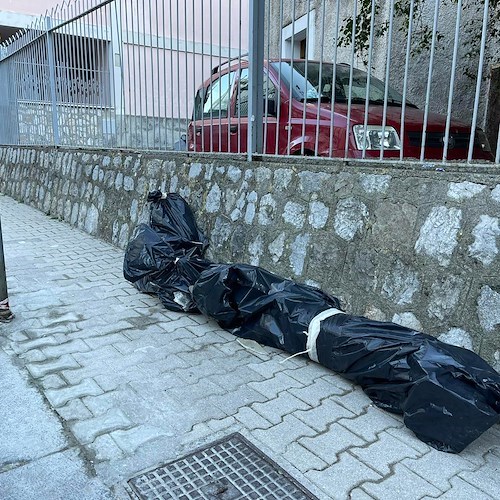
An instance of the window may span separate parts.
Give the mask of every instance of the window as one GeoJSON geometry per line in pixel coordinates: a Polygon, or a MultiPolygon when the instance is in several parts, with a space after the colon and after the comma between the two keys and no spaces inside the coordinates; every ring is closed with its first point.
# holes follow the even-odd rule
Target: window
{"type": "Polygon", "coordinates": [[[203,116],[216,117],[218,118],[223,117],[227,117],[228,113],[228,108],[230,103],[231,97],[232,84],[236,71],[223,75],[212,83],[205,92],[205,97],[202,110],[203,116]]]}
{"type": "MultiPolygon", "coordinates": [[[[248,116],[248,69],[242,69],[238,87],[238,92],[236,104],[236,116],[248,116]]],[[[265,99],[267,94],[267,101],[275,101],[276,97],[276,88],[267,75],[264,76],[263,91],[265,99]]],[[[266,110],[266,105],[264,105],[264,114],[266,110]]]]}
{"type": "Polygon", "coordinates": [[[282,29],[282,43],[281,52],[283,57],[288,58],[314,59],[315,31],[315,23],[316,13],[314,8],[309,13],[304,15],[282,29]]]}

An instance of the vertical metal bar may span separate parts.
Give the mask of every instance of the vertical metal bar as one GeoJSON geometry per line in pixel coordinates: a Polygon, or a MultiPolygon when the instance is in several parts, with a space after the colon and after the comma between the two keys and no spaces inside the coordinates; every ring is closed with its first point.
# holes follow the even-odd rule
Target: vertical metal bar
{"type": "MultiPolygon", "coordinates": [[[[155,91],[154,65],[153,46],[154,48],[153,39],[153,14],[151,6],[151,0],[149,0],[148,10],[149,20],[150,46],[150,60],[151,82],[151,90],[152,118],[153,140],[152,149],[156,149],[155,145],[156,139],[156,133],[155,98],[159,98],[159,95],[155,91]]],[[[156,33],[157,47],[159,34],[157,28],[156,33]]]]}
{"type": "Polygon", "coordinates": [[[498,164],[500,163],[500,124],[499,126],[497,138],[497,142],[495,159],[495,163],[498,164]]]}
{"type": "MultiPolygon", "coordinates": [[[[221,55],[222,39],[222,27],[221,18],[222,14],[221,9],[221,0],[219,0],[219,12],[218,14],[219,22],[218,26],[219,30],[218,43],[219,41],[218,53],[219,51],[218,57],[218,61],[219,71],[222,63],[221,55]]],[[[219,146],[217,151],[221,152],[222,134],[222,121],[221,123],[222,115],[220,108],[219,111],[219,117],[218,136],[219,134],[218,141],[219,146]]],[[[230,85],[230,76],[228,73],[229,83],[230,85]]],[[[220,105],[222,102],[220,99],[220,105]]],[[[222,91],[222,87],[220,90],[222,91]]],[[[229,141],[229,136],[228,139],[229,141]]]]}
{"type": "MultiPolygon", "coordinates": [[[[133,13],[132,4],[130,4],[125,6],[125,32],[127,43],[127,64],[128,86],[128,109],[124,111],[124,115],[122,118],[122,123],[121,127],[122,131],[122,138],[123,136],[123,131],[126,130],[130,138],[132,133],[132,122],[133,118],[132,113],[132,92],[135,96],[135,64],[130,65],[130,46],[132,45],[132,57],[134,57],[134,49],[133,44],[131,44],[129,39],[128,18],[129,7],[131,17],[133,13]],[[132,70],[134,73],[134,86],[132,90],[132,70]],[[128,114],[128,125],[126,122],[128,114]]],[[[132,147],[132,143],[127,139],[127,135],[125,135],[124,146],[132,147]]],[[[134,110],[136,104],[135,97],[134,98],[134,110]]]]}
{"type": "MultiPolygon", "coordinates": [[[[157,79],[157,97],[158,119],[158,149],[167,149],[162,147],[161,142],[161,111],[160,90],[161,86],[160,77],[160,21],[158,5],[158,1],[155,1],[155,11],[156,33],[157,37],[156,52],[156,61],[157,69],[156,67],[157,79]]],[[[165,33],[161,33],[163,41],[165,39],[164,34],[165,33]]],[[[150,14],[152,17],[152,12],[150,14]]]]}
{"type": "Polygon", "coordinates": [[[407,40],[406,49],[405,66],[403,83],[402,108],[401,117],[400,138],[401,142],[400,157],[400,161],[402,161],[404,156],[405,130],[406,105],[407,95],[408,78],[409,70],[409,66],[411,51],[411,40],[413,28],[414,6],[416,0],[411,0],[410,5],[409,19],[407,40]]]}
{"type": "MultiPolygon", "coordinates": [[[[213,70],[213,5],[212,0],[209,0],[209,20],[210,18],[209,27],[209,36],[210,52],[209,56],[210,64],[210,86],[212,86],[213,70]]],[[[210,152],[213,152],[213,93],[211,90],[210,95],[210,110],[210,152]]],[[[220,92],[220,79],[219,81],[219,94],[220,92]]]]}
{"type": "MultiPolygon", "coordinates": [[[[193,48],[192,59],[192,71],[193,95],[195,99],[193,102],[193,114],[192,112],[193,122],[196,121],[201,117],[196,116],[196,90],[197,92],[196,83],[196,70],[197,66],[196,61],[196,55],[195,51],[196,43],[196,28],[195,5],[195,0],[192,0],[192,44],[193,48]]],[[[195,126],[193,123],[193,147],[195,152],[197,149],[197,131],[195,126]]]]}
{"type": "Polygon", "coordinates": [[[279,43],[278,48],[279,52],[278,61],[278,78],[277,101],[276,135],[275,138],[275,154],[278,155],[279,153],[279,139],[281,131],[280,129],[281,115],[281,91],[282,69],[282,55],[283,33],[284,11],[283,4],[283,0],[280,0],[280,10],[279,37],[279,43]]]}
{"type": "Polygon", "coordinates": [[[429,64],[429,69],[425,102],[423,127],[420,160],[422,162],[424,161],[425,153],[426,134],[427,130],[431,88],[432,78],[435,47],[438,26],[439,8],[439,0],[435,0],[434,18],[432,39],[431,44],[431,49],[429,64]]]}
{"type": "Polygon", "coordinates": [[[263,1],[255,0],[250,0],[249,36],[249,64],[248,119],[248,160],[251,161],[253,153],[262,154],[263,134],[263,68],[264,46],[264,18],[265,8],[263,1]]]}
{"type": "Polygon", "coordinates": [[[320,123],[320,119],[321,101],[323,89],[323,70],[324,48],[325,21],[326,6],[326,2],[322,2],[321,25],[320,57],[319,66],[319,86],[318,84],[319,99],[317,107],[317,111],[315,133],[315,137],[314,156],[318,156],[319,143],[320,123]]]}
{"type": "MultiPolygon", "coordinates": [[[[142,51],[140,46],[141,42],[140,31],[140,5],[139,0],[136,0],[136,4],[137,10],[136,14],[137,20],[137,74],[139,101],[139,110],[138,108],[139,116],[139,121],[140,147],[147,147],[144,141],[144,127],[143,120],[144,116],[143,109],[142,83],[141,64],[141,59],[142,51]]],[[[143,43],[145,43],[144,39],[143,39],[143,43]]],[[[145,34],[143,34],[143,37],[144,38],[145,34]]]]}
{"type": "Polygon", "coordinates": [[[108,126],[109,122],[106,115],[106,111],[105,107],[106,103],[111,104],[111,85],[112,67],[109,63],[109,56],[106,58],[105,48],[109,40],[111,49],[113,40],[111,32],[113,24],[107,11],[108,5],[99,8],[95,13],[95,27],[92,31],[93,37],[93,46],[96,47],[97,57],[97,61],[94,72],[96,76],[99,92],[96,96],[96,100],[99,107],[99,114],[96,119],[100,121],[101,129],[96,130],[97,140],[101,147],[109,143],[104,141],[108,134],[108,126]],[[106,127],[106,133],[103,132],[104,124],[106,127]],[[104,13],[104,19],[106,23],[103,22],[103,11],[104,13]],[[108,73],[108,78],[105,77],[108,73]]]}
{"type": "MultiPolygon", "coordinates": [[[[201,10],[200,8],[201,16],[201,62],[202,80],[205,84],[205,63],[204,44],[205,40],[204,33],[204,26],[205,22],[204,11],[204,4],[205,0],[200,0],[201,4],[201,10]]],[[[205,97],[205,87],[203,93],[200,97],[202,99],[201,108],[201,119],[202,123],[201,130],[201,149],[204,153],[205,149],[205,133],[204,129],[205,125],[204,101],[205,97]]]]}
{"type": "Polygon", "coordinates": [[[336,73],[338,46],[338,38],[340,15],[340,3],[338,0],[336,3],[335,18],[335,26],[334,49],[333,59],[332,76],[332,86],[331,109],[330,127],[329,148],[329,156],[331,157],[333,154],[334,124],[335,109],[336,91],[336,73]]]}
{"type": "Polygon", "coordinates": [[[375,0],[372,0],[371,9],[370,31],[368,60],[367,77],[366,87],[365,106],[364,117],[363,132],[362,155],[362,159],[365,159],[366,155],[366,143],[368,120],[369,113],[370,95],[371,78],[372,64],[372,60],[374,40],[374,30],[375,8],[375,0]]]}
{"type": "Polygon", "coordinates": [[[289,91],[288,114],[287,146],[287,155],[290,155],[290,150],[292,123],[292,113],[293,91],[294,86],[293,83],[293,77],[294,75],[293,70],[294,54],[295,32],[296,3],[297,2],[293,1],[292,14],[292,20],[291,27],[292,31],[291,42],[290,74],[289,91]]]}
{"type": "MultiPolygon", "coordinates": [[[[181,81],[180,74],[180,30],[179,7],[179,1],[175,4],[177,5],[176,12],[176,41],[177,45],[176,58],[177,68],[176,72],[177,76],[177,93],[176,91],[177,99],[177,127],[180,132],[181,126],[180,127],[181,114],[181,94],[180,85],[181,81]]],[[[180,141],[180,133],[176,137],[177,141],[180,141]]]]}
{"type": "MultiPolygon", "coordinates": [[[[111,23],[111,45],[112,51],[110,64],[112,73],[112,80],[109,80],[113,90],[112,95],[112,100],[114,104],[114,128],[110,128],[114,134],[115,140],[114,144],[117,146],[121,145],[123,141],[121,136],[123,128],[123,121],[125,117],[125,95],[124,91],[125,87],[124,76],[124,52],[123,29],[123,20],[122,7],[121,3],[113,2],[110,6],[110,15],[115,19],[111,23]],[[115,71],[115,64],[116,48],[118,49],[119,63],[119,72],[118,70],[120,100],[119,113],[117,113],[117,96],[116,83],[117,71],[115,71]],[[117,127],[117,115],[120,115],[120,128],[117,127]],[[118,135],[120,130],[120,138],[118,135]]],[[[110,117],[112,116],[110,109],[110,117]]]]}
{"type": "Polygon", "coordinates": [[[2,229],[1,222],[1,217],[0,219],[0,321],[4,322],[12,320],[14,316],[11,311],[9,306],[7,282],[5,265],[5,261],[3,245],[2,229]]]}
{"type": "Polygon", "coordinates": [[[50,16],[45,17],[46,23],[47,47],[47,53],[49,69],[50,89],[52,112],[52,121],[54,145],[58,146],[60,144],[57,108],[56,94],[55,71],[55,67],[53,45],[53,35],[50,31],[52,22],[50,16]]]}
{"type": "MultiPolygon", "coordinates": [[[[306,89],[306,94],[304,97],[302,115],[302,137],[305,138],[306,132],[306,120],[307,98],[308,74],[308,55],[306,49],[305,57],[305,69],[304,73],[306,89]]],[[[307,41],[309,41],[309,33],[310,11],[310,0],[308,0],[307,4],[306,27],[306,47],[307,49],[307,41]]],[[[301,146],[301,154],[304,155],[305,148],[304,141],[302,141],[301,146]]],[[[320,106],[320,102],[318,102],[318,106],[320,106]]]]}
{"type": "Polygon", "coordinates": [[[451,114],[453,99],[456,68],[458,52],[458,45],[460,33],[461,18],[462,4],[462,0],[457,0],[457,10],[455,32],[453,54],[449,90],[447,114],[444,142],[443,151],[443,163],[447,158],[451,121],[451,114]]]}
{"type": "Polygon", "coordinates": [[[171,108],[171,141],[172,147],[175,141],[174,134],[174,75],[173,52],[173,23],[172,19],[173,17],[173,13],[172,0],[169,0],[169,28],[170,50],[170,76],[171,90],[170,94],[171,108]]]}
{"type": "MultiPolygon", "coordinates": [[[[144,71],[144,73],[142,76],[144,80],[144,96],[145,110],[146,128],[145,132],[146,140],[146,148],[150,150],[149,133],[149,125],[150,121],[149,116],[148,96],[147,81],[147,56],[148,46],[146,38],[146,17],[145,0],[142,0],[142,20],[143,42],[144,71]]],[[[151,43],[152,38],[152,34],[150,32],[149,37],[151,43]]]]}
{"type": "MultiPolygon", "coordinates": [[[[242,27],[240,21],[239,25],[238,40],[238,90],[237,95],[240,100],[241,86],[241,81],[242,63],[242,27]]],[[[237,111],[238,115],[238,153],[241,153],[242,147],[241,142],[241,106],[239,106],[237,111]]],[[[239,19],[241,19],[242,11],[242,0],[239,0],[239,19]]]]}
{"type": "Polygon", "coordinates": [[[269,104],[268,100],[269,92],[269,82],[270,84],[269,74],[270,45],[269,40],[270,30],[271,22],[270,24],[272,3],[268,2],[266,30],[268,40],[266,54],[267,67],[265,83],[265,88],[263,92],[264,96],[264,103],[265,107],[264,112],[264,119],[263,142],[263,153],[266,154],[267,152],[267,144],[269,112],[269,104]]]}
{"type": "Polygon", "coordinates": [[[345,144],[344,157],[347,158],[348,156],[349,139],[351,124],[350,125],[351,119],[352,95],[352,88],[353,76],[354,64],[355,46],[356,34],[357,12],[357,1],[354,1],[353,15],[352,34],[351,43],[352,47],[351,56],[350,67],[349,80],[348,103],[348,107],[345,134],[345,144]]]}
{"type": "MultiPolygon", "coordinates": [[[[133,19],[134,15],[132,3],[129,3],[130,9],[131,25],[129,29],[128,14],[126,16],[127,51],[129,82],[129,106],[130,108],[128,113],[129,117],[129,122],[128,127],[130,140],[129,138],[126,145],[130,147],[136,144],[132,144],[132,123],[136,136],[137,134],[137,95],[136,76],[135,45],[134,26],[133,19]],[[131,76],[133,71],[133,86],[131,76]],[[132,94],[133,96],[133,108],[132,105],[132,94]],[[131,39],[128,38],[130,33],[131,39]],[[132,58],[132,66],[130,63],[132,58]]],[[[128,5],[126,11],[128,13],[128,5]]]]}
{"type": "Polygon", "coordinates": [[[388,36],[387,56],[385,78],[384,97],[384,101],[382,123],[381,137],[380,159],[383,159],[384,155],[385,127],[386,129],[387,119],[388,98],[389,90],[389,84],[390,66],[392,54],[392,35],[393,31],[394,9],[395,0],[391,0],[390,10],[390,14],[388,36]]]}
{"type": "Polygon", "coordinates": [[[166,16],[165,0],[162,0],[162,22],[163,44],[163,92],[164,100],[163,104],[164,136],[165,143],[164,147],[166,151],[168,148],[168,125],[167,84],[167,49],[166,24],[165,20],[166,16]]]}
{"type": "MultiPolygon", "coordinates": [[[[228,9],[228,52],[229,54],[228,61],[232,60],[231,40],[232,28],[232,17],[231,2],[229,2],[228,9]]],[[[230,95],[228,106],[227,121],[228,121],[227,126],[227,138],[228,152],[231,152],[231,131],[230,133],[231,125],[231,93],[230,95]]],[[[219,3],[219,9],[223,8],[222,7],[222,1],[220,0],[219,3]]]]}
{"type": "Polygon", "coordinates": [[[478,111],[482,78],[484,59],[485,46],[486,42],[487,34],[488,20],[489,0],[485,0],[483,15],[482,34],[481,39],[480,54],[477,75],[476,88],[470,136],[467,161],[470,163],[472,159],[474,145],[478,111]]]}
{"type": "MultiPolygon", "coordinates": [[[[184,133],[187,134],[187,128],[187,124],[189,120],[188,93],[188,83],[189,79],[188,74],[188,32],[187,9],[187,0],[184,0],[184,43],[185,65],[185,99],[184,97],[185,105],[185,119],[184,123],[183,128],[184,133]]],[[[186,149],[187,147],[187,136],[186,134],[186,149]]],[[[194,39],[193,41],[193,50],[194,48],[194,39]]],[[[194,75],[193,76],[193,80],[195,80],[194,75]]]]}

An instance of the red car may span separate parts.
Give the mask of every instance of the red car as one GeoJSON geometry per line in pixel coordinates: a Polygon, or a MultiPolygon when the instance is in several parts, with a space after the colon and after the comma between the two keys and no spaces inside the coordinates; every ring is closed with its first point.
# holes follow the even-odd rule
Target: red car
{"type": "MultiPolygon", "coordinates": [[[[351,86],[350,65],[323,63],[299,60],[283,60],[265,62],[264,93],[264,153],[283,155],[292,154],[344,157],[347,136],[347,157],[362,158],[364,150],[365,158],[379,158],[383,144],[383,156],[389,158],[400,157],[401,148],[405,158],[420,158],[423,130],[424,112],[407,101],[405,108],[405,126],[401,138],[402,95],[388,87],[386,124],[382,127],[385,92],[385,83],[370,76],[370,85],[367,127],[365,132],[365,106],[368,74],[354,68],[351,86]]],[[[217,68],[209,79],[201,86],[196,95],[193,116],[188,129],[187,148],[191,151],[243,153],[247,151],[248,105],[248,62],[242,61],[224,69],[217,68]]],[[[446,120],[446,115],[429,113],[426,132],[425,159],[442,159],[443,155],[446,120]]],[[[463,160],[467,158],[471,126],[456,120],[451,120],[447,156],[448,160],[463,160]]],[[[473,159],[492,161],[493,157],[484,131],[477,129],[473,152],[473,159]]]]}

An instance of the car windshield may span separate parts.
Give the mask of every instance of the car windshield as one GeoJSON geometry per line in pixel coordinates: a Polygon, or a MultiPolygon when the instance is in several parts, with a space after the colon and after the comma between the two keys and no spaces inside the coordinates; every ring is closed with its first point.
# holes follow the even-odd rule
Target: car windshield
{"type": "MultiPolygon", "coordinates": [[[[350,68],[348,65],[338,64],[334,76],[334,66],[330,63],[325,63],[298,61],[284,61],[271,63],[271,65],[280,76],[286,88],[292,89],[292,94],[295,99],[302,101],[309,101],[320,100],[331,101],[333,95],[335,102],[344,103],[348,101],[349,95],[349,86],[351,89],[351,103],[365,103],[367,91],[367,73],[357,69],[353,69],[352,84],[350,87],[350,68]],[[331,84],[335,75],[335,87],[331,84]]],[[[371,75],[368,99],[371,104],[384,104],[385,84],[371,75]]],[[[403,96],[389,86],[387,101],[389,105],[402,106],[403,96]]],[[[414,107],[415,106],[407,101],[407,105],[414,107]]]]}

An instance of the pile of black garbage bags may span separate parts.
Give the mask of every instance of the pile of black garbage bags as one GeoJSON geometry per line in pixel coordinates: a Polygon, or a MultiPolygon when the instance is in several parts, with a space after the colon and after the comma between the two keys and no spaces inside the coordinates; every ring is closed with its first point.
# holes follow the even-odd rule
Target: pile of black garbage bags
{"type": "Polygon", "coordinates": [[[198,229],[192,211],[183,198],[176,194],[163,195],[158,191],[150,193],[151,211],[150,224],[139,224],[127,248],[124,263],[124,275],[138,290],[157,295],[166,308],[177,311],[200,312],[212,318],[235,335],[294,354],[301,353],[360,385],[375,404],[385,410],[403,415],[405,424],[418,438],[439,450],[458,453],[490,427],[500,421],[500,375],[478,355],[466,349],[446,344],[429,335],[389,322],[378,322],[343,312],[337,299],[318,289],[282,278],[261,268],[244,264],[215,264],[203,258],[209,241],[198,229]]]}

